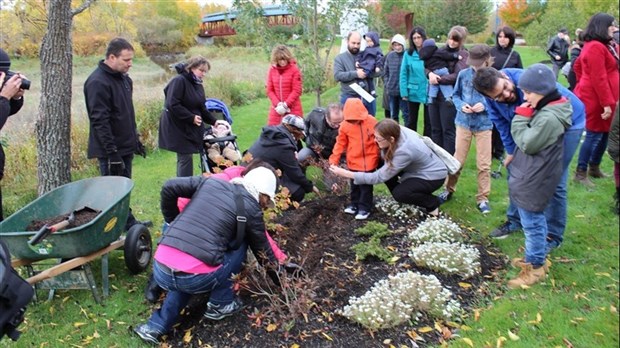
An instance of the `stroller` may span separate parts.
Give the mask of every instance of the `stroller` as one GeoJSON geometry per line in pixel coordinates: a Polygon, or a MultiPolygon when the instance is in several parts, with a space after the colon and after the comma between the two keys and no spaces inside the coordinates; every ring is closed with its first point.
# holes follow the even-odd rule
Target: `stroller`
{"type": "Polygon", "coordinates": [[[203,146],[201,153],[201,168],[203,172],[213,172],[216,167],[223,169],[231,165],[238,165],[241,160],[241,154],[236,141],[237,137],[232,131],[231,126],[233,121],[229,111],[225,103],[218,99],[208,98],[205,103],[207,110],[218,119],[214,125],[207,128],[203,136],[203,146]]]}

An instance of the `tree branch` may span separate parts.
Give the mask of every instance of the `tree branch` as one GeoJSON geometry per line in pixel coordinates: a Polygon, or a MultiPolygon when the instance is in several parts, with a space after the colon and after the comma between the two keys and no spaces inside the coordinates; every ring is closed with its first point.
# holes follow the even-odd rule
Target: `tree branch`
{"type": "Polygon", "coordinates": [[[79,14],[88,8],[92,4],[97,0],[87,0],[78,7],[73,10],[72,11],[72,17],[78,14],[79,14]]]}

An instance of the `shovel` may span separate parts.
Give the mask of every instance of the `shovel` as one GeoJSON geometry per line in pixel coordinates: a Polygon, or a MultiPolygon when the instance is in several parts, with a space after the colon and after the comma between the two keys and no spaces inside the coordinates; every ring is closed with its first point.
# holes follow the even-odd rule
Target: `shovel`
{"type": "Polygon", "coordinates": [[[75,210],[69,214],[69,216],[64,220],[53,225],[44,225],[27,243],[32,246],[39,243],[48,236],[52,233],[64,229],[68,226],[75,221],[76,214],[84,212],[93,212],[97,213],[98,211],[89,207],[85,207],[75,210]]]}

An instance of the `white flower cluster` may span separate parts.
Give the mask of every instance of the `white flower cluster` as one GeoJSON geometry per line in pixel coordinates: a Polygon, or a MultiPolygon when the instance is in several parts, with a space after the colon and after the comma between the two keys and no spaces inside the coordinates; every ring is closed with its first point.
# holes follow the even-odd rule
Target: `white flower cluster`
{"type": "Polygon", "coordinates": [[[463,236],[461,228],[454,222],[445,218],[440,218],[438,219],[428,219],[422,223],[414,230],[408,234],[408,238],[416,245],[417,245],[427,242],[458,242],[462,240],[463,236]]]}
{"type": "Polygon", "coordinates": [[[479,252],[476,248],[460,243],[438,242],[429,242],[413,247],[410,251],[409,255],[418,266],[426,267],[436,271],[451,274],[458,274],[465,278],[471,277],[480,271],[479,252]]]}
{"type": "Polygon", "coordinates": [[[452,299],[452,293],[441,285],[440,281],[434,275],[423,275],[416,272],[406,271],[389,277],[375,283],[371,289],[362,296],[350,298],[348,305],[338,312],[349,319],[357,322],[367,328],[374,330],[396,326],[411,319],[416,319],[420,317],[420,312],[424,312],[435,318],[448,319],[459,314],[461,310],[459,303],[452,299]]]}
{"type": "Polygon", "coordinates": [[[417,206],[413,205],[405,204],[396,202],[392,197],[383,197],[376,202],[375,207],[379,210],[383,212],[387,215],[403,222],[410,222],[415,219],[423,216],[424,214],[417,206]]]}

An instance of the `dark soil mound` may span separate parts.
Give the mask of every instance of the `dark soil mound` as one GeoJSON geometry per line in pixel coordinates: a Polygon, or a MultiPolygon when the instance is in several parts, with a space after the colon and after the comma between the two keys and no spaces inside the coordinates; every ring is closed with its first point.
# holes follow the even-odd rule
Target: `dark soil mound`
{"type": "MultiPolygon", "coordinates": [[[[415,326],[405,325],[371,334],[361,326],[335,313],[348,304],[349,296],[361,296],[377,281],[397,272],[409,270],[427,274],[433,273],[424,269],[417,269],[407,256],[408,246],[405,240],[406,230],[416,226],[406,226],[375,210],[368,220],[386,223],[394,233],[382,242],[401,257],[394,265],[375,259],[356,262],[352,246],[369,238],[357,236],[354,230],[366,224],[344,213],[343,209],[348,198],[343,196],[329,196],[323,199],[305,202],[299,209],[285,212],[277,221],[287,228],[273,237],[294,261],[302,263],[305,271],[315,286],[314,306],[304,315],[292,321],[278,322],[277,318],[261,315],[268,312],[269,303],[242,290],[241,296],[247,306],[242,313],[217,322],[201,318],[208,297],[204,296],[194,298],[184,313],[180,323],[165,342],[171,346],[203,346],[210,345],[216,347],[289,347],[295,343],[303,347],[381,347],[386,339],[394,346],[410,346],[413,339],[420,336],[425,340],[415,340],[420,345],[436,343],[443,339],[439,331],[415,330],[424,326],[434,327],[434,322],[428,318],[421,318],[415,326]]],[[[463,308],[470,309],[473,304],[481,300],[480,296],[488,293],[485,282],[492,280],[496,269],[503,268],[505,263],[498,252],[488,252],[489,245],[478,245],[482,273],[464,281],[460,277],[435,274],[442,284],[453,292],[463,308]],[[463,287],[458,282],[464,282],[471,285],[463,287]]],[[[446,327],[442,336],[449,337],[452,327],[446,327]]]]}

